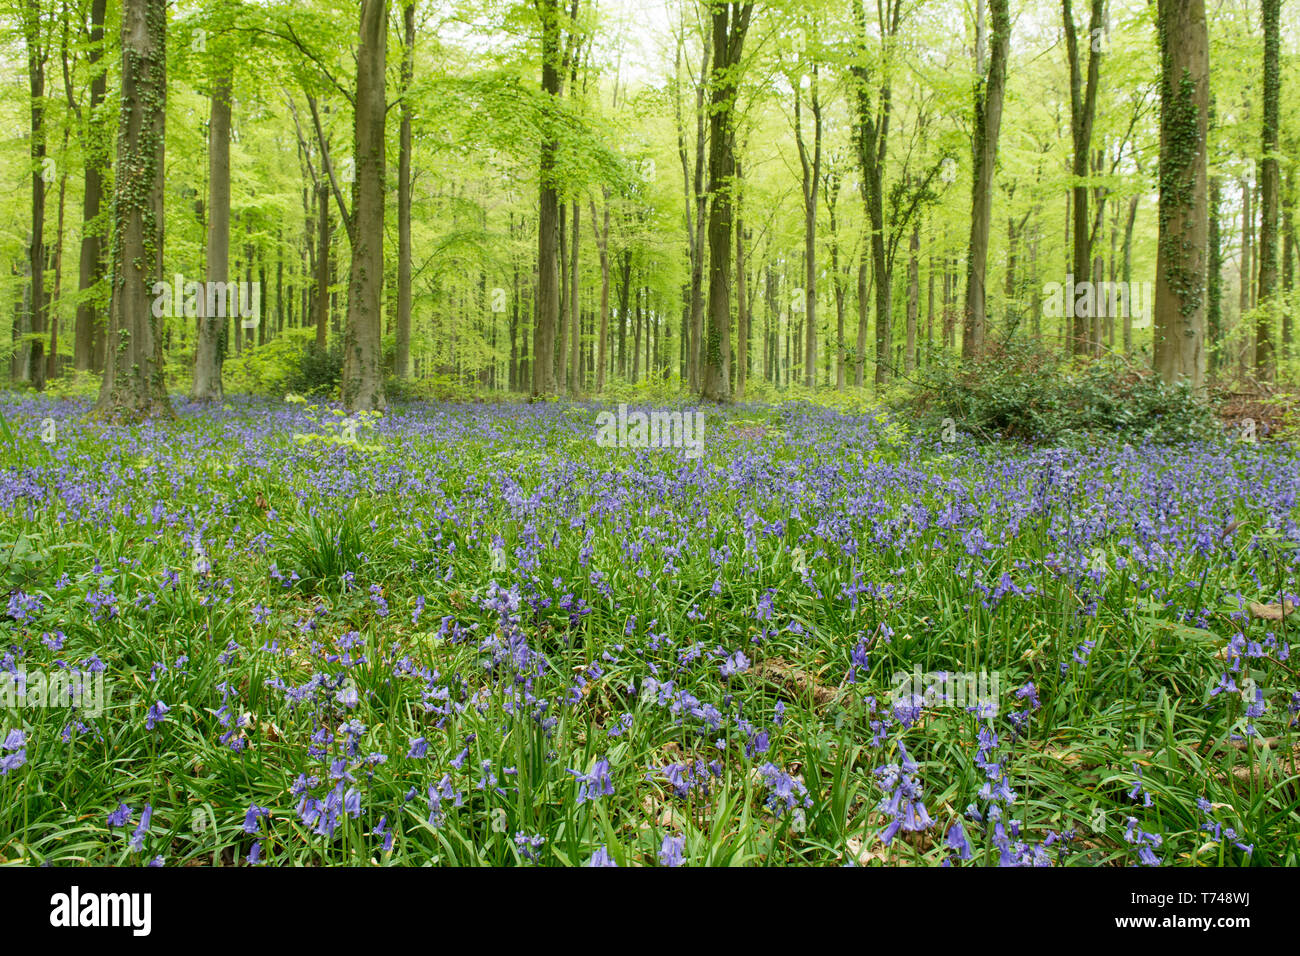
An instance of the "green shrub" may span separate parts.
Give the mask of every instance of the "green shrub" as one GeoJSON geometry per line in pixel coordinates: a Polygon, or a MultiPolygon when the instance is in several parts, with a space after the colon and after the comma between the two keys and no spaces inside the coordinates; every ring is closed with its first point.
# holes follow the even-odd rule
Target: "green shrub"
{"type": "Polygon", "coordinates": [[[1168,385],[1139,362],[1116,355],[1093,360],[1066,359],[1051,350],[1023,342],[1000,343],[980,362],[956,363],[941,356],[923,370],[918,388],[904,401],[902,411],[927,428],[938,427],[944,418],[952,418],[959,428],[985,440],[998,438],[1031,443],[1081,443],[1095,436],[1110,435],[1127,440],[1178,443],[1214,437],[1222,433],[1211,407],[1184,384],[1168,385]]]}

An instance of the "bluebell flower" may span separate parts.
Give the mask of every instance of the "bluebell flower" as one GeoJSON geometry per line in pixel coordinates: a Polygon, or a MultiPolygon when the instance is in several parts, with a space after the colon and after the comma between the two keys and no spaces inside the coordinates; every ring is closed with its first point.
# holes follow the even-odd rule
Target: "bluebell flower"
{"type": "Polygon", "coordinates": [[[146,718],[146,729],[152,730],[165,719],[165,716],[171,708],[159,699],[149,709],[146,718]]]}
{"type": "Polygon", "coordinates": [[[617,867],[618,865],[610,855],[604,845],[599,847],[583,865],[586,867],[617,867]]]}
{"type": "Polygon", "coordinates": [[[592,770],[587,775],[571,769],[567,771],[576,777],[579,783],[579,789],[576,803],[581,804],[589,800],[596,800],[599,796],[612,795],[614,791],[609,773],[609,765],[606,757],[597,760],[592,770]]]}
{"type": "Polygon", "coordinates": [[[152,808],[150,804],[146,804],[142,812],[140,820],[130,840],[129,845],[131,850],[137,852],[142,851],[145,836],[148,834],[152,815],[152,808]]]}
{"type": "Polygon", "coordinates": [[[683,864],[683,851],[685,843],[684,835],[670,834],[664,837],[658,855],[661,865],[668,867],[677,867],[683,864]]]}

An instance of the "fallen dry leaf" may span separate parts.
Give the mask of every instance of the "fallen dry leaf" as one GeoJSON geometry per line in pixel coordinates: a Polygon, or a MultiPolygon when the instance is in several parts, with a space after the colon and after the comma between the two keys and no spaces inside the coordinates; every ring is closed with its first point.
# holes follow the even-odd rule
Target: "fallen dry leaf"
{"type": "Polygon", "coordinates": [[[1250,613],[1254,618],[1275,621],[1281,621],[1283,617],[1292,613],[1295,609],[1294,604],[1288,600],[1281,604],[1262,604],[1252,601],[1249,606],[1250,613]]]}
{"type": "Polygon", "coordinates": [[[788,697],[796,701],[804,701],[810,697],[816,705],[823,705],[835,700],[836,694],[834,689],[817,684],[815,678],[781,658],[771,658],[760,663],[755,670],[755,675],[788,697]]]}

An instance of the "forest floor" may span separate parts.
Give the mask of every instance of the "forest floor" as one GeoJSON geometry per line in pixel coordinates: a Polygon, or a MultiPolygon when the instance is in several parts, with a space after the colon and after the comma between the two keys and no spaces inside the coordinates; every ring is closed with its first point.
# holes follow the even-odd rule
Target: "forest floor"
{"type": "Polygon", "coordinates": [[[1028,864],[1300,864],[1296,718],[1300,687],[1289,653],[1300,558],[1300,456],[1292,445],[1226,441],[1177,447],[1104,443],[1081,449],[1010,447],[915,433],[883,414],[848,414],[806,404],[706,409],[698,458],[687,447],[635,448],[635,429],[600,442],[602,405],[406,405],[360,421],[325,406],[238,399],[214,410],[176,400],[177,420],[125,428],[94,423],[85,402],[8,395],[0,409],[0,862],[206,864],[1028,864]]]}

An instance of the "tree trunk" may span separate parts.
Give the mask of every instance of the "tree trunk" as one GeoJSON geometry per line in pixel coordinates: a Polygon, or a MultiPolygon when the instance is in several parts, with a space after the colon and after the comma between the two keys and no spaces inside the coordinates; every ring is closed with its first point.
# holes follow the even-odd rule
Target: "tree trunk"
{"type": "Polygon", "coordinates": [[[730,309],[732,202],[733,181],[735,174],[734,137],[734,115],[740,58],[753,9],[753,2],[734,3],[723,0],[709,0],[712,23],[713,63],[710,78],[709,190],[710,200],[708,232],[709,266],[708,326],[703,369],[701,395],[707,401],[724,402],[730,399],[730,309]]]}
{"type": "Polygon", "coordinates": [[[1237,357],[1239,377],[1245,378],[1248,373],[1249,359],[1253,357],[1251,342],[1251,333],[1247,323],[1247,314],[1250,310],[1254,270],[1252,262],[1254,213],[1252,185],[1247,176],[1242,176],[1240,183],[1242,197],[1241,256],[1239,267],[1238,327],[1242,337],[1237,357]]]}
{"type": "Polygon", "coordinates": [[[597,394],[604,391],[606,383],[606,368],[608,360],[608,327],[611,274],[608,247],[610,224],[610,211],[608,191],[606,191],[604,204],[602,226],[598,231],[596,227],[597,216],[594,201],[590,207],[594,235],[597,246],[601,277],[600,308],[598,323],[595,389],[597,394]]]}
{"type": "Polygon", "coordinates": [[[857,276],[857,297],[858,319],[855,353],[854,386],[861,389],[864,385],[864,369],[869,317],[869,265],[866,248],[863,248],[859,261],[857,276]]]}
{"type": "MultiPolygon", "coordinates": [[[[208,204],[206,282],[210,291],[216,283],[229,283],[229,253],[231,186],[230,175],[231,73],[228,65],[216,67],[223,72],[214,80],[210,104],[208,162],[209,199],[208,204]]],[[[214,295],[201,296],[195,366],[191,396],[194,400],[221,402],[224,398],[222,376],[225,315],[208,306],[215,305],[214,295]]]]}
{"type": "Polygon", "coordinates": [[[1195,390],[1203,388],[1206,362],[1204,348],[1206,247],[1208,238],[1206,150],[1208,115],[1209,53],[1204,0],[1159,0],[1158,15],[1162,68],[1160,123],[1160,226],[1154,311],[1155,337],[1154,368],[1166,382],[1188,381],[1195,390]]]}
{"type": "Polygon", "coordinates": [[[571,235],[571,270],[569,284],[569,317],[568,324],[571,336],[568,380],[570,393],[577,396],[584,390],[580,367],[581,318],[580,311],[579,282],[580,220],[581,204],[576,198],[571,205],[572,212],[571,235]]]}
{"type": "Polygon", "coordinates": [[[963,358],[976,360],[984,353],[986,332],[986,272],[992,209],[993,181],[1006,80],[1006,68],[1009,55],[1011,23],[1008,0],[990,0],[992,24],[991,49],[988,71],[978,78],[975,93],[975,126],[972,189],[972,204],[963,331],[963,358]]]}
{"type": "Polygon", "coordinates": [[[1261,0],[1264,39],[1262,140],[1261,187],[1261,218],[1259,242],[1259,266],[1258,299],[1261,307],[1257,314],[1255,344],[1255,367],[1257,376],[1264,381],[1272,381],[1276,375],[1276,359],[1272,340],[1273,298],[1277,289],[1277,237],[1279,222],[1280,172],[1278,158],[1279,136],[1279,109],[1281,86],[1280,51],[1280,30],[1279,25],[1281,0],[1261,0]]]}
{"type": "Polygon", "coordinates": [[[918,221],[914,223],[909,245],[908,282],[904,367],[907,372],[912,372],[916,366],[916,350],[919,309],[919,269],[920,225],[918,221]]]}
{"type": "MultiPolygon", "coordinates": [[[[887,73],[879,86],[877,107],[872,104],[870,72],[866,66],[868,30],[862,0],[856,0],[854,7],[859,63],[852,67],[856,97],[856,115],[854,119],[854,137],[861,173],[861,192],[871,231],[871,257],[875,287],[876,329],[876,357],[874,383],[881,387],[888,379],[891,371],[892,313],[892,263],[886,253],[885,223],[883,212],[883,170],[887,149],[888,130],[892,106],[891,86],[887,73]]],[[[880,33],[890,40],[897,35],[901,20],[901,3],[878,5],[880,33]]]]}
{"type": "Polygon", "coordinates": [[[30,332],[34,335],[25,353],[27,360],[25,379],[38,390],[44,387],[46,375],[45,344],[42,337],[46,331],[47,306],[45,286],[46,252],[44,241],[46,150],[44,119],[45,107],[45,64],[48,51],[41,43],[42,26],[39,0],[24,0],[22,11],[22,24],[27,54],[30,101],[31,233],[29,252],[31,276],[30,332]]]}
{"type": "Polygon", "coordinates": [[[163,247],[165,102],[166,96],[166,0],[127,0],[123,3],[121,104],[113,203],[112,266],[112,295],[106,339],[105,370],[96,412],[112,420],[133,420],[171,413],[164,378],[162,346],[163,321],[152,313],[153,284],[161,279],[163,247]]]}
{"type": "MultiPolygon", "coordinates": [[[[1222,357],[1221,353],[1223,332],[1222,313],[1222,267],[1223,257],[1220,214],[1222,181],[1217,175],[1209,179],[1208,220],[1207,310],[1207,369],[1210,380],[1215,380],[1222,357]]],[[[1131,321],[1125,312],[1125,350],[1129,352],[1131,321]]],[[[1129,237],[1126,232],[1125,263],[1127,274],[1129,237]]]]}
{"type": "Polygon", "coordinates": [[[409,377],[412,298],[411,191],[412,112],[409,98],[413,75],[415,39],[416,35],[414,3],[408,2],[403,6],[404,46],[401,74],[401,106],[399,142],[398,221],[398,295],[395,340],[395,376],[401,380],[409,377]]]}
{"type": "MultiPolygon", "coordinates": [[[[553,131],[546,129],[541,147],[539,174],[538,268],[536,315],[534,326],[533,397],[551,395],[556,392],[555,365],[556,330],[560,311],[559,206],[556,176],[558,144],[553,131]]],[[[542,28],[542,93],[553,101],[558,100],[561,86],[560,59],[560,13],[558,0],[536,0],[542,28]]]]}
{"type": "Polygon", "coordinates": [[[317,350],[323,353],[327,347],[330,307],[330,263],[331,259],[330,236],[331,238],[329,191],[328,186],[323,181],[317,185],[317,199],[318,203],[317,226],[318,230],[315,287],[315,308],[316,322],[314,343],[317,350]]]}
{"type": "MultiPolygon", "coordinates": [[[[1283,236],[1282,275],[1281,280],[1283,292],[1289,295],[1294,289],[1295,249],[1294,221],[1295,171],[1294,164],[1288,171],[1285,193],[1287,198],[1283,206],[1283,236]]],[[[1293,357],[1293,310],[1284,306],[1282,317],[1282,357],[1285,362],[1293,357]]]]}
{"type": "MultiPolygon", "coordinates": [[[[736,396],[743,399],[745,391],[749,361],[749,341],[750,313],[748,300],[743,218],[741,214],[742,195],[738,192],[736,199],[737,207],[735,234],[735,245],[737,289],[737,359],[735,372],[736,396]]],[[[738,183],[741,177],[741,170],[738,162],[736,174],[738,183]]]]}
{"type": "Polygon", "coordinates": [[[381,304],[382,300],[386,98],[385,83],[387,36],[386,0],[361,0],[355,107],[355,184],[350,238],[352,244],[342,380],[342,398],[349,411],[382,410],[386,405],[381,360],[381,304]]]}
{"type": "MultiPolygon", "coordinates": [[[[690,276],[687,296],[687,319],[683,338],[686,360],[686,378],[689,390],[699,389],[700,342],[702,338],[704,304],[703,281],[706,214],[708,194],[704,180],[706,149],[705,105],[706,79],[709,68],[711,49],[708,21],[706,21],[701,65],[699,77],[692,76],[695,93],[695,133],[693,174],[688,154],[679,94],[674,94],[679,159],[683,173],[684,214],[690,264],[690,276]]],[[[682,60],[682,44],[679,40],[675,75],[680,79],[682,60]]]]}
{"type": "MultiPolygon", "coordinates": [[[[52,264],[54,272],[53,301],[59,302],[62,290],[62,258],[65,221],[65,202],[67,179],[67,173],[65,169],[60,174],[59,194],[57,208],[56,244],[51,252],[52,264]]],[[[57,310],[50,313],[50,347],[46,363],[47,380],[59,377],[59,316],[57,310]]],[[[66,156],[68,139],[68,129],[65,125],[63,141],[63,152],[66,156]]]]}
{"type": "Polygon", "coordinates": [[[101,212],[103,185],[103,171],[108,162],[102,118],[98,115],[106,90],[106,71],[98,67],[103,55],[106,0],[92,0],[87,64],[91,77],[89,101],[85,118],[84,149],[83,223],[79,263],[78,296],[74,337],[74,366],[77,371],[87,371],[93,367],[93,346],[97,321],[95,304],[90,300],[90,292],[99,282],[103,273],[103,226],[98,222],[101,212]]]}
{"type": "MultiPolygon", "coordinates": [[[[1101,55],[1098,45],[1104,17],[1104,0],[1092,0],[1090,17],[1086,90],[1081,68],[1077,28],[1074,20],[1071,0],[1062,0],[1063,17],[1071,86],[1071,127],[1073,143],[1073,248],[1072,275],[1077,282],[1087,281],[1091,270],[1091,236],[1088,208],[1089,198],[1087,181],[1101,55]]],[[[1090,354],[1090,318],[1075,311],[1072,338],[1072,351],[1077,355],[1090,354]]],[[[1094,303],[1098,291],[1094,289],[1094,303]]]]}
{"type": "Polygon", "coordinates": [[[802,131],[800,78],[793,78],[796,140],[803,175],[802,186],[804,203],[805,319],[805,338],[804,355],[805,387],[812,388],[816,385],[817,323],[816,316],[817,294],[817,217],[821,174],[822,114],[818,91],[817,69],[815,64],[811,68],[810,87],[810,105],[813,116],[814,142],[811,159],[808,154],[802,131]]]}

